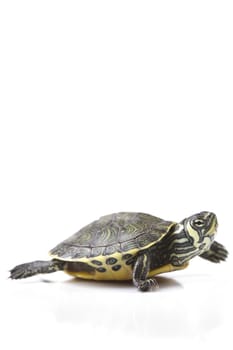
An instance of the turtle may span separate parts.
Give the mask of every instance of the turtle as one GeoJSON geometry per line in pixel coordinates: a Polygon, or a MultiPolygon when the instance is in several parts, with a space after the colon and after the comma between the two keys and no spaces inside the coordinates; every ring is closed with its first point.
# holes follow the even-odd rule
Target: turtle
{"type": "Polygon", "coordinates": [[[103,216],[83,228],[56,246],[49,253],[52,259],[48,261],[35,261],[19,265],[10,270],[10,279],[17,279],[26,278],[38,274],[50,273],[58,271],[63,271],[77,278],[93,280],[111,280],[118,281],[131,280],[138,290],[143,292],[158,288],[158,283],[155,276],[162,273],[185,269],[188,265],[190,260],[198,256],[215,263],[226,260],[228,252],[223,245],[214,240],[218,225],[217,218],[213,212],[203,211],[184,219],[180,222],[168,221],[149,214],[137,212],[121,212],[103,216]]]}

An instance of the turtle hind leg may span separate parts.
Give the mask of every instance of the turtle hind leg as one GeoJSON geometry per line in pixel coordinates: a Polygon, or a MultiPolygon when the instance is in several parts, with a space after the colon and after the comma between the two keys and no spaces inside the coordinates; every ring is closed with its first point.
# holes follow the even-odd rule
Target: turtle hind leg
{"type": "Polygon", "coordinates": [[[55,260],[45,261],[34,261],[29,263],[25,263],[20,265],[15,266],[11,271],[10,269],[10,274],[9,278],[14,279],[20,279],[29,277],[33,276],[37,274],[52,273],[61,270],[63,270],[66,262],[57,260],[53,259],[55,260]]]}
{"type": "Polygon", "coordinates": [[[133,282],[134,284],[140,291],[145,292],[150,290],[154,288],[158,288],[158,284],[155,278],[154,277],[150,278],[147,278],[149,272],[150,266],[150,259],[148,255],[149,254],[143,254],[138,257],[135,263],[133,270],[133,282]]]}

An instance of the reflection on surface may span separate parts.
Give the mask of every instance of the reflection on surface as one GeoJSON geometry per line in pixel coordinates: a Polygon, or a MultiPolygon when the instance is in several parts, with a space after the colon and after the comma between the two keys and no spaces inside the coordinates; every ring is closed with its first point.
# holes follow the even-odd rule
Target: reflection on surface
{"type": "Polygon", "coordinates": [[[81,325],[91,330],[97,330],[110,333],[119,332],[130,335],[136,334],[137,336],[148,337],[181,337],[200,335],[212,330],[220,324],[222,319],[221,307],[216,300],[213,308],[208,295],[203,295],[201,289],[193,291],[185,291],[182,285],[174,279],[163,277],[157,277],[160,287],[159,291],[147,293],[140,293],[133,287],[131,282],[118,283],[108,282],[82,281],[73,279],[62,283],[62,294],[53,299],[50,305],[51,311],[59,323],[66,323],[76,325],[81,325]]]}

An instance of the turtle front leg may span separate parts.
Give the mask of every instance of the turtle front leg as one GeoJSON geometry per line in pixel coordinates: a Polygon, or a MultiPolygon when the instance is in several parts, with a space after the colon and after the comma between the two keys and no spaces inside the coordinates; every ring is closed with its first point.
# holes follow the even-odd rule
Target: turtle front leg
{"type": "Polygon", "coordinates": [[[210,247],[211,248],[207,251],[201,254],[200,257],[201,257],[215,263],[219,263],[221,261],[225,261],[228,255],[228,252],[225,247],[221,244],[215,241],[214,241],[210,247]]]}
{"type": "Polygon", "coordinates": [[[136,287],[141,291],[145,292],[150,290],[156,287],[158,287],[158,284],[155,278],[147,278],[150,268],[150,258],[148,254],[141,254],[143,255],[139,255],[135,263],[133,270],[133,282],[136,287]]]}

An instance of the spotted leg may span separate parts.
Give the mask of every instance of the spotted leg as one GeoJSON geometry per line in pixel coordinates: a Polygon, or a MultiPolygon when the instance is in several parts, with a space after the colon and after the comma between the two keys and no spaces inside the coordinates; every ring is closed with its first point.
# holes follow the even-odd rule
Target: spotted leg
{"type": "Polygon", "coordinates": [[[221,261],[227,260],[226,259],[228,255],[228,252],[223,245],[215,241],[214,241],[211,246],[209,250],[201,254],[200,257],[201,257],[208,260],[212,262],[218,263],[221,261]]]}
{"type": "Polygon", "coordinates": [[[149,274],[150,264],[150,259],[149,255],[145,253],[146,254],[139,255],[135,263],[133,270],[133,282],[136,287],[141,291],[145,292],[150,290],[156,287],[158,287],[158,284],[155,278],[147,278],[148,272],[149,274]]]}

